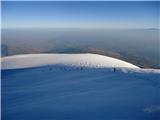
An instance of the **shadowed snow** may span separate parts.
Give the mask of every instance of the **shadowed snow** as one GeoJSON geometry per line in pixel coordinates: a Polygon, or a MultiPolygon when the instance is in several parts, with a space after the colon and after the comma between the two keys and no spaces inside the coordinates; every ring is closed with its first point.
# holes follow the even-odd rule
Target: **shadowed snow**
{"type": "Polygon", "coordinates": [[[7,120],[159,120],[160,116],[159,112],[159,107],[156,106],[160,106],[160,80],[159,74],[150,73],[142,72],[136,72],[125,69],[126,70],[117,69],[114,73],[113,69],[107,68],[98,68],[76,67],[60,66],[57,65],[53,66],[47,66],[31,68],[20,69],[6,70],[2,70],[2,119],[7,120]],[[157,105],[153,107],[153,105],[157,105]]]}
{"type": "Polygon", "coordinates": [[[19,55],[2,58],[2,90],[2,119],[5,120],[159,120],[160,118],[159,110],[160,102],[160,71],[152,69],[141,69],[129,63],[112,58],[94,54],[32,54],[28,55],[19,55]],[[116,66],[116,70],[112,69],[116,66]]]}

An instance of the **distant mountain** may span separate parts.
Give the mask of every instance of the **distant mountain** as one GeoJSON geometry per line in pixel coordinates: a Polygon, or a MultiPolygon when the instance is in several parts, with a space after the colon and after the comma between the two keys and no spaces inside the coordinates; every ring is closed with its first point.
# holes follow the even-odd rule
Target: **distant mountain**
{"type": "Polygon", "coordinates": [[[149,28],[146,30],[160,30],[159,28],[149,28]]]}

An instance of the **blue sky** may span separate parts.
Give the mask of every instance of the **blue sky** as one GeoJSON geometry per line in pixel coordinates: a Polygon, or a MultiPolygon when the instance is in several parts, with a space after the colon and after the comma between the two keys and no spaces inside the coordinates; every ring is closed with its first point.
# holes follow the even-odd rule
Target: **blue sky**
{"type": "Polygon", "coordinates": [[[22,2],[24,1],[18,2],[4,2],[3,0],[2,5],[2,28],[158,28],[158,12],[159,2],[123,2],[55,2],[51,1],[45,2],[32,2],[34,1],[26,2],[22,2]]]}

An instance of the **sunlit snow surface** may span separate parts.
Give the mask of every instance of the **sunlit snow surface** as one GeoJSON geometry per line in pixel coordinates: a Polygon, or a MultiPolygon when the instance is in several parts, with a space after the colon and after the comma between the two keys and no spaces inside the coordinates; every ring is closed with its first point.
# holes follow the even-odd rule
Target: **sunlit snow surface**
{"type": "Polygon", "coordinates": [[[25,68],[2,70],[2,120],[160,120],[160,74],[159,70],[145,70],[138,68],[116,68],[116,71],[114,73],[113,68],[105,68],[89,67],[62,65],[55,65],[51,64],[53,65],[39,66],[29,68],[25,68]]]}
{"type": "Polygon", "coordinates": [[[131,64],[124,61],[120,60],[105,56],[95,54],[91,54],[87,53],[89,54],[31,54],[21,55],[17,55],[6,57],[2,59],[2,69],[8,69],[25,68],[35,67],[39,66],[52,65],[58,64],[59,65],[79,66],[94,67],[99,67],[97,68],[104,67],[124,67],[135,68],[139,68],[136,66],[131,64]]]}

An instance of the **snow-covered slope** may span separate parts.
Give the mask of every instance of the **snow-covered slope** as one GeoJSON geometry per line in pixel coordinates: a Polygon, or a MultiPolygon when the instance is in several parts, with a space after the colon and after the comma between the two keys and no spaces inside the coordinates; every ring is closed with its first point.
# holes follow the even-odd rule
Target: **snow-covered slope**
{"type": "Polygon", "coordinates": [[[77,67],[64,67],[56,65],[57,66],[46,66],[33,68],[21,69],[6,70],[2,70],[2,120],[160,120],[160,79],[159,74],[152,73],[128,71],[123,72],[123,70],[119,69],[114,72],[113,73],[113,69],[107,68],[91,68],[85,67],[81,69],[77,67]]]}
{"type": "Polygon", "coordinates": [[[32,54],[30,55],[20,55],[2,58],[2,73],[1,71],[2,79],[1,83],[2,109],[2,120],[160,120],[160,70],[156,70],[152,69],[148,70],[141,69],[129,63],[108,57],[92,54],[60,54],[32,54]],[[117,67],[115,72],[112,67],[117,67]]]}
{"type": "Polygon", "coordinates": [[[102,67],[120,67],[135,68],[139,68],[136,66],[131,64],[124,61],[113,58],[100,55],[94,54],[28,54],[24,55],[18,55],[6,57],[2,58],[2,69],[8,69],[25,68],[36,67],[40,66],[53,65],[59,65],[76,66],[95,67],[97,68],[102,67]]]}

